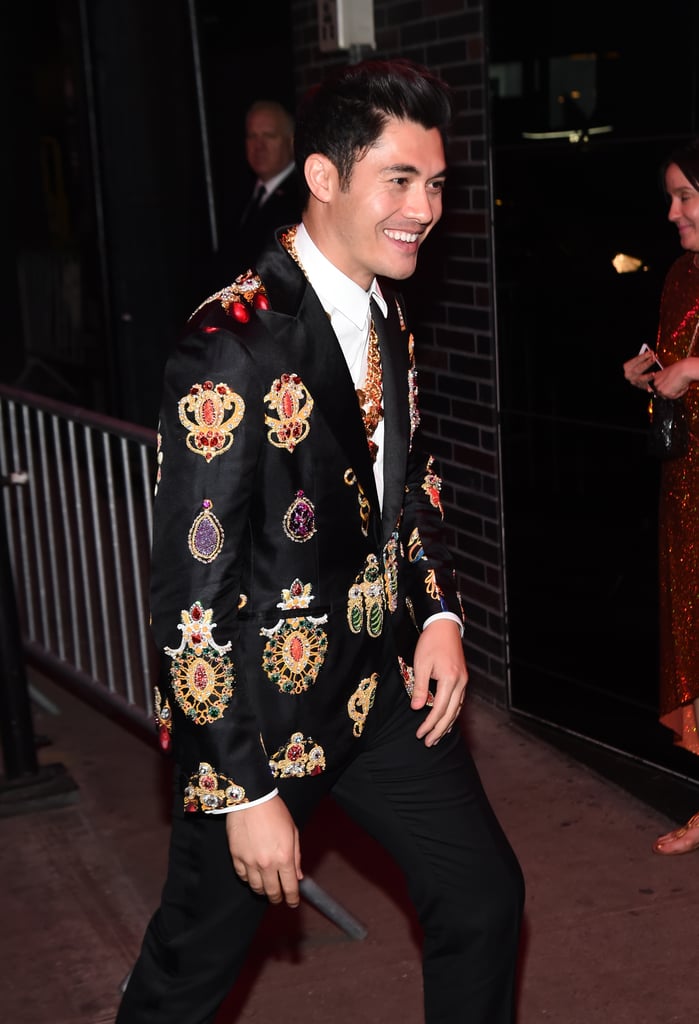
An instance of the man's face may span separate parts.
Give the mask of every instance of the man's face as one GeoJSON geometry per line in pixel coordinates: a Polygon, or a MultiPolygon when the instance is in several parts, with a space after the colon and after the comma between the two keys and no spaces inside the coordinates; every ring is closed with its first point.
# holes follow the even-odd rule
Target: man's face
{"type": "Polygon", "coordinates": [[[261,108],[250,113],[246,120],[246,157],[251,168],[258,178],[265,182],[279,174],[293,159],[293,137],[288,123],[281,112],[271,109],[261,108]]]}
{"type": "Polygon", "coordinates": [[[442,194],[446,173],[443,143],[438,129],[426,129],[414,122],[391,118],[376,143],[353,167],[348,190],[343,192],[337,185],[329,206],[330,226],[324,249],[325,255],[343,272],[366,290],[376,274],[401,281],[414,273],[418,249],[440,217],[442,210],[442,194]]]}

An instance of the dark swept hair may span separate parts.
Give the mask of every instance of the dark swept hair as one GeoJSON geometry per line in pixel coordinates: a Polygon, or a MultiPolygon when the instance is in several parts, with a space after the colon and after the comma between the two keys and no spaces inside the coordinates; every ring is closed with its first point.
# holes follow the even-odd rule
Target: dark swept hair
{"type": "Polygon", "coordinates": [[[692,186],[699,192],[699,136],[677,147],[665,158],[660,168],[663,191],[665,190],[664,181],[666,171],[671,164],[676,164],[692,186]]]}
{"type": "Polygon", "coordinates": [[[321,153],[329,158],[337,170],[342,189],[348,188],[354,165],[380,137],[388,120],[393,118],[415,122],[427,129],[438,128],[446,147],[448,128],[453,114],[452,97],[448,85],[427,69],[406,59],[399,58],[391,60],[368,60],[346,67],[310,90],[301,101],[297,110],[294,148],[297,169],[308,194],[304,171],[305,161],[311,153],[321,153]]]}

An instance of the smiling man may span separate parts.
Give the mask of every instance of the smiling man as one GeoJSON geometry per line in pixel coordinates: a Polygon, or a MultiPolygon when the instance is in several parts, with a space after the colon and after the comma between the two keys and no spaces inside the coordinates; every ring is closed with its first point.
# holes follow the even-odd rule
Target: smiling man
{"type": "Polygon", "coordinates": [[[401,295],[385,282],[411,277],[420,246],[441,215],[446,168],[444,140],[452,109],[447,87],[425,69],[401,60],[353,65],[308,94],[298,111],[294,154],[307,191],[302,223],[280,230],[253,272],[245,272],[195,311],[167,366],[161,412],[158,491],[155,504],[151,598],[153,630],[164,664],[155,700],[161,734],[175,756],[177,789],[167,881],[121,1004],[118,1024],[204,1024],[211,1021],[243,964],[251,939],[270,902],[298,906],[302,872],[301,829],[322,798],[329,794],[388,849],[404,873],[423,931],[424,1020],[429,1024],[511,1024],[523,890],[520,867],[490,807],[458,724],[468,678],[463,649],[463,612],[442,530],[441,479],[421,436],[413,339],[401,295]]]}

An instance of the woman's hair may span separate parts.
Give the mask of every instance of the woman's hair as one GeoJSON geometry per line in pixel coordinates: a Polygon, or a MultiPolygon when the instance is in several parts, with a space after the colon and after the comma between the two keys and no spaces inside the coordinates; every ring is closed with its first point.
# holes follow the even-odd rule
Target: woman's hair
{"type": "Polygon", "coordinates": [[[427,129],[438,128],[446,147],[446,134],[453,112],[451,95],[448,85],[425,68],[405,59],[386,60],[370,60],[346,67],[330,78],[310,90],[302,100],[296,113],[295,158],[301,181],[305,181],[304,168],[307,157],[313,153],[321,153],[329,158],[337,170],[342,189],[348,188],[354,165],[380,137],[388,120],[392,118],[415,122],[427,129]]]}
{"type": "Polygon", "coordinates": [[[692,186],[699,192],[699,138],[694,138],[688,142],[675,148],[665,159],[661,167],[661,175],[664,190],[664,178],[669,165],[676,164],[692,186]]]}

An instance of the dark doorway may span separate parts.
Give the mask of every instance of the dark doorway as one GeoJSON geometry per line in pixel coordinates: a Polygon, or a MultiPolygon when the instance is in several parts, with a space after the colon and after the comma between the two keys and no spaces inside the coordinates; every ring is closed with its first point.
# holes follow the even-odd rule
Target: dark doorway
{"type": "Polygon", "coordinates": [[[511,709],[606,747],[699,782],[699,759],[673,746],[671,734],[657,723],[657,465],[646,452],[644,396],[623,380],[622,365],[645,342],[654,344],[661,286],[668,266],[680,252],[675,229],[668,224],[657,170],[665,154],[697,131],[697,13],[690,2],[671,0],[642,20],[609,6],[586,6],[575,19],[557,4],[542,1],[524,8],[508,0],[496,0],[490,7],[489,48],[495,256],[510,663],[511,709]],[[619,253],[632,258],[622,273],[612,262],[619,253]]]}

